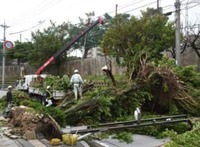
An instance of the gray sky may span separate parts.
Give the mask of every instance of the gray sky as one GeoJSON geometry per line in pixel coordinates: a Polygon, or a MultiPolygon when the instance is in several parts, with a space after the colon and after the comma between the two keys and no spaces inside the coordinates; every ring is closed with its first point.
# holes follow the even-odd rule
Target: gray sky
{"type": "MultiPolygon", "coordinates": [[[[69,0],[1,0],[0,19],[0,25],[4,23],[4,19],[7,26],[11,26],[6,29],[6,39],[12,41],[20,40],[20,34],[22,41],[30,40],[31,33],[39,29],[43,29],[49,25],[49,19],[59,24],[69,21],[73,23],[78,23],[78,17],[86,18],[85,13],[94,11],[96,16],[101,16],[107,12],[113,17],[115,14],[116,3],[118,6],[118,13],[128,13],[135,16],[140,17],[140,10],[146,10],[147,7],[157,8],[157,0],[74,0],[67,1],[69,0]]],[[[200,0],[181,0],[181,22],[184,26],[188,17],[188,24],[192,25],[195,24],[200,24],[200,10],[199,12],[200,4],[200,0]],[[186,11],[187,5],[188,7],[188,11],[186,11]]],[[[163,13],[170,12],[170,11],[174,12],[175,8],[174,6],[175,0],[160,0],[159,4],[163,9],[163,13]]],[[[3,28],[0,28],[0,39],[3,39],[3,28]]],[[[175,18],[174,13],[169,17],[172,22],[175,18]]]]}

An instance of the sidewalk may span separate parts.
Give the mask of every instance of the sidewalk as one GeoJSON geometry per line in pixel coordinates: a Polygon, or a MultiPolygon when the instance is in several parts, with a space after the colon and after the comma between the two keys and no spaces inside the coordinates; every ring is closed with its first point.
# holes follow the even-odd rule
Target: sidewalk
{"type": "MultiPolygon", "coordinates": [[[[0,147],[47,147],[38,140],[34,140],[28,141],[27,140],[18,138],[14,139],[9,137],[5,135],[4,134],[4,130],[6,130],[6,127],[4,127],[0,126],[0,147]]],[[[0,116],[0,123],[4,121],[7,121],[4,117],[0,116]]]]}
{"type": "MultiPolygon", "coordinates": [[[[0,147],[36,147],[34,145],[27,141],[22,139],[13,139],[9,138],[4,135],[3,134],[1,131],[0,136],[0,147]]],[[[38,147],[40,147],[39,145],[38,147]]]]}
{"type": "MultiPolygon", "coordinates": [[[[3,121],[8,121],[3,117],[2,117],[0,113],[0,147],[53,147],[48,140],[44,139],[40,140],[36,139],[32,140],[26,140],[21,138],[17,138],[17,136],[12,135],[11,134],[9,138],[7,135],[5,135],[7,127],[2,127],[1,124],[3,121]]],[[[74,147],[89,147],[89,146],[86,142],[82,141],[78,142],[75,146],[74,144],[74,147]]],[[[55,146],[58,147],[71,147],[63,143],[60,143],[62,144],[55,146]]]]}

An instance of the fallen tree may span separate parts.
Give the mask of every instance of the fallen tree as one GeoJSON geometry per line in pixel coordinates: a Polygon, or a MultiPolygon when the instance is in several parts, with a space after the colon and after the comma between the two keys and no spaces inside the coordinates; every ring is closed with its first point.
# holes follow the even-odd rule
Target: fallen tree
{"type": "Polygon", "coordinates": [[[166,66],[156,66],[150,63],[146,63],[145,59],[144,61],[141,61],[141,65],[138,73],[137,82],[139,89],[147,89],[145,90],[152,94],[152,99],[146,99],[146,102],[143,108],[148,111],[160,113],[168,113],[170,105],[174,104],[178,106],[180,108],[188,112],[191,112],[196,109],[196,108],[198,104],[196,100],[190,95],[190,91],[192,91],[188,85],[183,81],[179,80],[181,79],[176,74],[170,67],[166,66]]]}

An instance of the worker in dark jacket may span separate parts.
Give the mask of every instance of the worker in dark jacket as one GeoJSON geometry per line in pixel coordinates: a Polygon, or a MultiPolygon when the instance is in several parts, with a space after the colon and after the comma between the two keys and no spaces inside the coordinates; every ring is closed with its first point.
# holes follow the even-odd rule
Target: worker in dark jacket
{"type": "Polygon", "coordinates": [[[12,86],[8,86],[8,91],[6,97],[7,106],[11,104],[12,100],[12,86]]]}
{"type": "Polygon", "coordinates": [[[9,114],[9,113],[11,110],[12,96],[12,86],[10,86],[12,85],[8,86],[8,91],[6,95],[6,101],[7,105],[6,109],[5,113],[6,111],[6,115],[5,118],[7,118],[9,114]]]}

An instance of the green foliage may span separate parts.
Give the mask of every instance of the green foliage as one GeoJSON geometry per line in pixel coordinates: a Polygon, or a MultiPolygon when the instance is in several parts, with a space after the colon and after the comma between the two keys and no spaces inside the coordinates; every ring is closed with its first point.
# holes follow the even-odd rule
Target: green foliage
{"type": "Polygon", "coordinates": [[[100,105],[100,107],[98,109],[99,112],[105,116],[103,117],[109,117],[107,118],[111,117],[111,112],[110,114],[111,110],[110,107],[112,104],[113,97],[107,94],[106,95],[107,91],[105,91],[105,93],[101,96],[103,97],[98,97],[98,102],[100,105]]]}
{"type": "Polygon", "coordinates": [[[6,102],[5,97],[2,97],[0,100],[0,111],[1,111],[5,110],[6,106],[6,102]]]}
{"type": "Polygon", "coordinates": [[[176,72],[180,79],[188,84],[188,86],[191,86],[195,88],[199,88],[200,86],[200,73],[198,72],[197,71],[197,67],[194,65],[188,65],[190,66],[181,67],[183,68],[179,67],[181,68],[176,68],[176,72]]]}
{"type": "Polygon", "coordinates": [[[172,103],[172,104],[169,105],[169,114],[172,115],[179,114],[179,110],[176,105],[172,103]]]}
{"type": "MultiPolygon", "coordinates": [[[[7,123],[6,121],[2,120],[0,120],[0,128],[4,127],[7,123]]],[[[2,131],[1,129],[0,131],[2,131]]]]}
{"type": "Polygon", "coordinates": [[[13,97],[13,103],[18,106],[19,106],[21,101],[26,100],[30,98],[28,94],[26,92],[15,90],[12,91],[13,97]]]}
{"type": "Polygon", "coordinates": [[[40,103],[36,101],[32,100],[28,99],[30,100],[25,100],[20,102],[21,105],[25,105],[25,106],[33,108],[37,113],[42,114],[47,114],[51,115],[60,126],[64,127],[66,123],[65,118],[65,114],[61,109],[54,107],[48,107],[48,108],[44,106],[40,103]]]}
{"type": "MultiPolygon", "coordinates": [[[[18,64],[30,61],[30,57],[33,50],[33,46],[32,42],[28,41],[30,42],[22,42],[16,41],[15,44],[15,46],[13,50],[13,54],[11,58],[13,59],[17,59],[18,60],[18,64]]],[[[11,53],[7,54],[10,55],[11,55],[11,53]]]]}
{"type": "MultiPolygon", "coordinates": [[[[21,102],[21,101],[29,99],[29,97],[27,93],[21,91],[13,90],[12,93],[12,97],[13,95],[12,99],[12,103],[17,106],[19,106],[21,102]]],[[[3,96],[0,100],[0,109],[3,110],[6,108],[6,96],[3,96]]]]}
{"type": "Polygon", "coordinates": [[[97,75],[99,76],[95,75],[90,75],[86,77],[86,80],[89,81],[96,82],[100,81],[104,81],[105,77],[104,75],[97,75]]]}
{"type": "Polygon", "coordinates": [[[50,86],[55,90],[62,90],[69,91],[67,90],[71,89],[70,82],[70,78],[66,75],[61,76],[63,77],[55,76],[47,76],[43,81],[43,86],[45,89],[48,85],[50,86]]]}
{"type": "Polygon", "coordinates": [[[45,109],[46,111],[44,112],[52,116],[55,120],[61,127],[65,127],[66,123],[65,114],[61,109],[54,107],[50,107],[45,109]]]}
{"type": "Polygon", "coordinates": [[[122,131],[117,133],[116,132],[115,136],[114,136],[111,138],[117,139],[121,142],[132,143],[133,141],[133,134],[130,132],[122,131]]]}
{"type": "Polygon", "coordinates": [[[196,124],[195,122],[194,129],[192,131],[188,131],[182,134],[178,135],[172,134],[171,141],[165,145],[163,146],[168,147],[180,147],[178,146],[185,147],[195,147],[199,146],[200,142],[200,124],[198,121],[196,124]]]}
{"type": "Polygon", "coordinates": [[[198,103],[198,105],[193,113],[193,115],[200,116],[199,113],[200,115],[200,90],[199,92],[200,84],[200,73],[196,71],[196,66],[191,65],[189,66],[177,68],[176,69],[175,71],[181,80],[184,81],[185,85],[187,85],[188,89],[189,96],[190,94],[198,103]]]}
{"type": "Polygon", "coordinates": [[[121,94],[117,94],[115,99],[113,100],[112,109],[112,115],[115,119],[119,120],[123,120],[124,118],[124,116],[134,116],[134,112],[137,107],[141,107],[143,102],[146,100],[144,99],[151,99],[151,97],[152,97],[150,93],[145,91],[134,89],[132,86],[131,89],[129,84],[129,87],[122,92],[121,94]]]}
{"type": "MultiPolygon", "coordinates": [[[[38,30],[37,32],[33,33],[32,34],[33,45],[34,49],[31,52],[30,57],[30,61],[29,63],[34,67],[39,67],[52,56],[65,45],[65,40],[67,35],[68,37],[68,32],[70,25],[70,23],[64,23],[60,25],[55,25],[57,24],[51,21],[50,20],[51,24],[52,25],[42,31],[38,30]]],[[[47,70],[54,65],[57,73],[59,73],[59,65],[65,60],[66,56],[65,53],[58,58],[56,59],[54,63],[47,68],[47,70]]]]}
{"type": "MultiPolygon", "coordinates": [[[[100,43],[102,39],[103,35],[105,31],[106,25],[96,25],[94,28],[87,33],[76,43],[76,47],[77,49],[84,48],[83,53],[83,58],[86,58],[87,56],[88,51],[97,46],[99,46],[100,43]]],[[[86,15],[86,19],[80,18],[79,17],[80,23],[78,24],[79,30],[80,32],[80,28],[84,28],[84,29],[88,27],[93,24],[96,20],[95,13],[93,12],[88,12],[90,13],[85,13],[86,15]],[[95,16],[95,20],[94,19],[95,16]]],[[[108,18],[107,16],[106,21],[108,18]]]]}
{"type": "Polygon", "coordinates": [[[192,86],[194,88],[199,88],[200,86],[200,74],[197,70],[197,69],[196,65],[180,66],[176,66],[175,61],[174,59],[168,58],[164,56],[162,59],[163,60],[159,60],[158,65],[163,67],[167,67],[171,68],[173,72],[175,72],[178,77],[179,77],[181,81],[185,82],[187,85],[188,86],[192,86]]]}
{"type": "Polygon", "coordinates": [[[117,15],[114,19],[112,25],[105,34],[102,43],[102,48],[108,48],[109,55],[113,56],[117,58],[122,57],[124,61],[120,63],[127,68],[127,74],[131,74],[133,71],[137,71],[139,64],[140,59],[143,54],[148,54],[148,60],[155,61],[162,58],[161,52],[170,47],[174,45],[174,33],[175,31],[172,23],[169,23],[167,17],[166,17],[156,10],[152,9],[147,9],[147,11],[142,13],[142,18],[138,19],[133,16],[130,19],[128,15],[124,14],[117,15]]]}
{"type": "Polygon", "coordinates": [[[152,111],[161,112],[162,109],[165,113],[167,112],[171,114],[175,114],[182,112],[188,112],[191,114],[199,114],[199,103],[200,97],[199,84],[199,74],[196,70],[194,66],[188,66],[184,67],[176,66],[175,61],[176,60],[168,58],[165,56],[163,56],[162,60],[156,61],[158,62],[154,62],[143,64],[142,64],[138,75],[138,79],[137,81],[138,85],[153,95],[153,99],[149,103],[147,100],[148,106],[145,105],[145,108],[153,108],[150,106],[157,105],[152,109],[148,109],[152,111]],[[174,105],[174,107],[173,108],[170,106],[174,105]],[[157,111],[156,110],[158,107],[157,111]]]}
{"type": "MultiPolygon", "coordinates": [[[[111,110],[111,108],[113,97],[111,93],[111,90],[106,88],[98,88],[94,89],[94,90],[87,93],[86,96],[89,99],[96,99],[98,104],[98,107],[94,110],[92,110],[94,115],[91,116],[93,119],[91,120],[96,121],[103,121],[112,119],[111,110]],[[95,120],[94,119],[95,118],[95,120]]],[[[89,117],[88,115],[87,118],[89,117]]]]}
{"type": "Polygon", "coordinates": [[[166,127],[165,131],[162,132],[160,136],[161,138],[165,138],[168,137],[173,138],[177,136],[177,132],[173,131],[175,130],[170,130],[167,128],[166,127]]]}
{"type": "Polygon", "coordinates": [[[155,126],[148,126],[136,129],[133,131],[134,133],[143,134],[156,137],[157,138],[162,138],[171,137],[170,135],[182,134],[183,133],[187,131],[188,131],[189,127],[188,124],[184,123],[179,123],[175,124],[170,124],[155,126]]]}
{"type": "Polygon", "coordinates": [[[44,110],[44,106],[35,100],[28,99],[28,100],[21,101],[20,104],[20,105],[24,105],[25,106],[30,107],[36,110],[36,112],[40,113],[41,112],[43,111],[44,113],[43,108],[44,110]]]}

